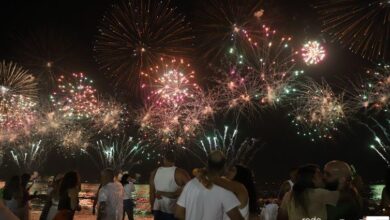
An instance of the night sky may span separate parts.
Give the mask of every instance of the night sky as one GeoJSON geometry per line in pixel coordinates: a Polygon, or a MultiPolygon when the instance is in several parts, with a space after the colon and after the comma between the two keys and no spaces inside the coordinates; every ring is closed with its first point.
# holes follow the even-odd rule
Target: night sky
{"type": "MultiPolygon", "coordinates": [[[[106,93],[113,93],[113,88],[107,83],[108,79],[98,67],[94,59],[92,50],[94,39],[97,34],[97,27],[103,14],[115,0],[63,0],[29,1],[9,0],[2,2],[0,9],[0,59],[13,60],[21,63],[26,62],[23,51],[30,42],[35,42],[29,37],[34,36],[42,37],[47,33],[58,37],[58,41],[47,42],[50,47],[57,47],[60,55],[55,57],[56,62],[61,62],[62,66],[66,66],[66,71],[83,71],[96,81],[98,89],[106,93]]],[[[251,165],[259,182],[285,179],[290,168],[307,163],[315,163],[322,166],[328,161],[334,159],[344,160],[354,165],[362,176],[368,180],[375,180],[382,179],[386,164],[368,147],[372,135],[354,120],[338,135],[334,141],[313,143],[301,137],[295,135],[295,131],[285,113],[289,109],[279,109],[265,112],[253,120],[243,120],[240,125],[240,131],[248,136],[258,137],[266,143],[251,165]]],[[[337,89],[344,86],[345,82],[358,80],[366,67],[374,64],[360,58],[336,43],[331,43],[320,31],[320,23],[314,11],[309,4],[310,0],[265,0],[265,16],[270,19],[272,24],[280,30],[293,35],[295,39],[300,39],[303,43],[305,39],[314,38],[324,41],[328,52],[325,62],[318,66],[309,68],[306,74],[318,80],[325,79],[337,89]]],[[[80,166],[80,172],[85,179],[98,177],[97,171],[86,158],[79,161],[61,159],[57,156],[49,159],[45,172],[53,173],[80,166]],[[96,173],[87,172],[92,168],[96,173]]],[[[175,0],[174,2],[182,13],[191,21],[201,9],[200,0],[175,0]]],[[[200,68],[198,79],[207,80],[211,73],[203,72],[200,68]]],[[[189,161],[180,161],[185,168],[191,168],[195,165],[189,161]]],[[[13,170],[5,169],[3,164],[1,177],[13,170]]],[[[146,175],[152,168],[152,165],[145,170],[138,169],[146,175]]],[[[41,49],[37,54],[44,53],[45,49],[41,49]]]]}

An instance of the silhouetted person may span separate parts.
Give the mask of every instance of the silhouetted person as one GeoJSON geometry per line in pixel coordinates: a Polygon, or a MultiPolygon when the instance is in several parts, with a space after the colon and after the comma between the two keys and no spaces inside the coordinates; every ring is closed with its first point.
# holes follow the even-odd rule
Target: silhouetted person
{"type": "Polygon", "coordinates": [[[81,186],[79,174],[75,171],[71,171],[65,174],[60,186],[59,192],[59,196],[58,211],[55,217],[54,216],[54,220],[61,219],[72,220],[74,217],[75,211],[80,209],[79,207],[79,203],[78,194],[80,191],[80,186],[81,186]]]}
{"type": "Polygon", "coordinates": [[[24,201],[23,194],[23,190],[20,177],[18,176],[13,176],[7,181],[5,186],[4,189],[3,199],[5,203],[5,204],[11,211],[11,212],[21,220],[28,220],[29,216],[28,209],[26,209],[26,205],[24,201]]]}

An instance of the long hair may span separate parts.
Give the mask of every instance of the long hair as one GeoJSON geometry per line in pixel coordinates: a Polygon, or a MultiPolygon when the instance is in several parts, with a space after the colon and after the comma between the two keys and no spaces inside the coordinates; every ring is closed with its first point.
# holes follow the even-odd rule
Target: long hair
{"type": "Polygon", "coordinates": [[[244,185],[248,193],[249,199],[249,212],[255,214],[257,214],[259,211],[257,203],[257,194],[254,180],[252,171],[248,168],[242,165],[235,165],[236,170],[236,174],[233,180],[238,182],[244,185]]]}
{"type": "Polygon", "coordinates": [[[298,170],[296,182],[293,187],[292,192],[292,198],[295,202],[295,208],[301,208],[306,214],[307,212],[307,205],[305,198],[305,193],[308,189],[312,189],[316,187],[315,186],[313,182],[313,178],[315,174],[319,168],[317,165],[315,165],[309,164],[311,165],[306,165],[299,168],[298,170]]]}
{"type": "Polygon", "coordinates": [[[62,180],[59,191],[60,195],[63,195],[67,193],[67,190],[78,186],[79,182],[79,177],[78,173],[74,171],[70,171],[65,174],[63,179],[62,180]]]}
{"type": "Polygon", "coordinates": [[[128,174],[124,174],[121,179],[121,181],[120,181],[123,186],[126,186],[124,185],[129,184],[128,179],[130,175],[128,174]]]}
{"type": "Polygon", "coordinates": [[[6,200],[11,200],[15,195],[20,196],[22,196],[23,191],[22,190],[21,180],[19,176],[12,176],[6,183],[4,189],[3,198],[6,200]]]}

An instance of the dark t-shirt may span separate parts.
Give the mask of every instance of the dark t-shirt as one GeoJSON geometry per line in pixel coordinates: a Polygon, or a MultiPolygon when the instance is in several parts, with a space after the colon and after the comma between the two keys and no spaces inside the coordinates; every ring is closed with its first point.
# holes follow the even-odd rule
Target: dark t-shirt
{"type": "Polygon", "coordinates": [[[347,192],[342,193],[342,195],[339,200],[336,207],[334,206],[327,206],[327,212],[328,220],[338,220],[342,219],[347,220],[353,220],[362,219],[362,208],[360,204],[360,196],[356,194],[356,192],[352,190],[348,190],[347,192]]]}

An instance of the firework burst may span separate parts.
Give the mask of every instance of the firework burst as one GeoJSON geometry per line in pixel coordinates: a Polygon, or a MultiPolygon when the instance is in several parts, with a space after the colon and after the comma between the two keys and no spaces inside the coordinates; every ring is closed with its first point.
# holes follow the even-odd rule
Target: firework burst
{"type": "Polygon", "coordinates": [[[298,53],[291,48],[291,37],[280,37],[276,31],[264,25],[259,27],[259,33],[261,33],[261,37],[252,36],[247,33],[243,33],[247,42],[247,47],[242,53],[234,48],[229,49],[228,64],[223,64],[230,69],[218,69],[219,74],[223,76],[215,80],[218,84],[216,93],[220,95],[220,100],[226,106],[228,106],[228,110],[235,110],[240,114],[248,116],[253,115],[253,113],[266,107],[280,105],[282,100],[295,91],[292,84],[294,79],[303,73],[303,71],[293,70],[296,64],[295,57],[298,53]]]}
{"type": "Polygon", "coordinates": [[[138,155],[144,152],[146,145],[142,141],[134,139],[133,137],[124,137],[120,138],[116,137],[117,138],[102,139],[96,142],[96,144],[83,151],[89,155],[96,165],[98,167],[103,169],[106,168],[112,168],[116,170],[121,169],[128,165],[133,166],[135,165],[138,155]]]}
{"type": "Polygon", "coordinates": [[[350,0],[337,0],[335,1],[319,0],[315,5],[323,21],[323,31],[329,34],[332,39],[339,42],[347,47],[352,51],[369,59],[385,59],[389,58],[389,42],[388,44],[390,33],[390,4],[388,0],[374,0],[370,1],[350,0]]]}
{"type": "Polygon", "coordinates": [[[36,99],[38,90],[37,86],[37,82],[35,79],[35,77],[26,70],[14,63],[10,62],[8,63],[3,60],[0,64],[0,96],[3,100],[3,97],[8,95],[11,96],[16,95],[20,95],[27,98],[36,99]]]}
{"type": "Polygon", "coordinates": [[[138,120],[144,137],[149,140],[156,138],[164,143],[169,143],[182,144],[187,140],[195,136],[205,121],[211,117],[214,112],[213,103],[210,96],[206,95],[194,81],[195,72],[190,69],[190,65],[181,60],[173,60],[166,62],[162,59],[162,64],[149,69],[153,74],[145,72],[141,74],[151,83],[144,86],[145,91],[150,91],[150,95],[147,98],[147,102],[146,107],[139,116],[138,120]],[[149,77],[154,74],[162,76],[156,79],[149,77]]]}
{"type": "Polygon", "coordinates": [[[0,138],[0,142],[5,141],[13,141],[21,135],[24,134],[29,133],[29,129],[35,118],[35,108],[37,104],[36,101],[38,89],[37,88],[37,83],[32,75],[26,70],[14,63],[10,62],[8,63],[4,61],[0,63],[0,138]]]}
{"type": "Polygon", "coordinates": [[[58,91],[52,93],[50,99],[54,107],[66,118],[79,120],[80,119],[90,118],[98,113],[97,91],[93,86],[93,81],[88,78],[82,73],[73,73],[70,77],[60,76],[58,80],[58,91]]]}
{"type": "Polygon", "coordinates": [[[390,66],[384,64],[383,68],[375,70],[367,70],[366,74],[370,80],[365,80],[365,83],[356,88],[358,96],[356,100],[355,100],[357,104],[356,107],[358,109],[373,110],[377,112],[382,111],[387,111],[390,103],[390,66]]]}
{"type": "Polygon", "coordinates": [[[185,21],[185,17],[177,13],[176,8],[172,7],[170,1],[155,1],[123,0],[120,4],[114,5],[111,10],[103,18],[96,41],[94,49],[96,53],[96,57],[102,68],[117,78],[117,82],[125,82],[134,88],[140,88],[140,83],[141,77],[140,72],[148,68],[158,61],[162,57],[171,57],[187,55],[191,48],[192,42],[191,30],[185,21]]]}
{"type": "Polygon", "coordinates": [[[304,62],[308,65],[315,65],[321,62],[325,57],[325,50],[321,44],[319,42],[315,41],[308,41],[308,42],[304,44],[303,48],[301,49],[302,55],[304,62]]]}
{"type": "Polygon", "coordinates": [[[293,117],[292,122],[295,126],[302,129],[296,133],[310,138],[312,142],[319,139],[332,139],[334,133],[339,131],[339,126],[346,123],[348,114],[350,109],[347,103],[343,101],[343,95],[336,95],[327,84],[324,83],[321,85],[313,81],[309,81],[307,85],[303,85],[303,89],[297,92],[298,96],[296,99],[297,105],[294,111],[289,115],[293,117]]]}

